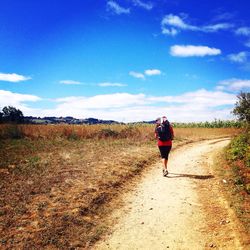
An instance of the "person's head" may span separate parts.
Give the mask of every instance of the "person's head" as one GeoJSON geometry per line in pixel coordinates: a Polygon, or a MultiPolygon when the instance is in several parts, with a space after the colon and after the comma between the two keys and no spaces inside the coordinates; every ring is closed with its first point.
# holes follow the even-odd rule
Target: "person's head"
{"type": "Polygon", "coordinates": [[[165,116],[163,116],[162,119],[162,123],[166,122],[167,121],[167,117],[165,116]]]}
{"type": "Polygon", "coordinates": [[[155,125],[160,125],[161,123],[161,119],[162,118],[158,117],[155,122],[157,124],[155,125]]]}

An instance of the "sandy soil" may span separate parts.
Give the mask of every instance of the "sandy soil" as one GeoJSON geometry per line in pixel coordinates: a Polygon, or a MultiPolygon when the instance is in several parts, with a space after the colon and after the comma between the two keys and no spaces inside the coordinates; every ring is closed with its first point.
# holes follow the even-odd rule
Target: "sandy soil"
{"type": "Polygon", "coordinates": [[[229,139],[219,139],[190,144],[177,149],[172,152],[169,161],[169,173],[168,177],[163,177],[160,163],[156,164],[151,170],[147,172],[140,183],[134,188],[133,192],[124,195],[125,207],[116,211],[111,217],[118,222],[112,230],[111,234],[96,244],[93,249],[201,249],[248,249],[241,245],[238,227],[238,223],[234,215],[220,191],[221,180],[214,176],[212,165],[212,160],[215,153],[223,148],[229,143],[229,139]]]}

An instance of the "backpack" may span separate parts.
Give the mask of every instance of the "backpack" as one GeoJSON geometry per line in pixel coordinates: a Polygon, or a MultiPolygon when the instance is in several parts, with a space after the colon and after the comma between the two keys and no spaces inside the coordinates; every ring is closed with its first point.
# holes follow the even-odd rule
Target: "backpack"
{"type": "Polygon", "coordinates": [[[167,120],[166,122],[162,123],[156,128],[156,132],[158,136],[158,138],[160,141],[164,141],[171,140],[172,138],[172,136],[170,128],[170,124],[167,120]]]}

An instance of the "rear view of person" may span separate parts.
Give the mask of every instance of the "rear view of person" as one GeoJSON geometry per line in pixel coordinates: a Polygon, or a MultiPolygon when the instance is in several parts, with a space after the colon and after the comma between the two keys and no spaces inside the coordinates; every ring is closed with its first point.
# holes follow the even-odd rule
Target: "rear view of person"
{"type": "Polygon", "coordinates": [[[158,147],[161,155],[163,166],[163,176],[167,176],[168,174],[167,165],[168,161],[168,157],[172,147],[172,141],[174,137],[174,133],[173,128],[167,119],[166,116],[161,117],[163,118],[158,118],[156,119],[155,136],[158,140],[158,147]]]}

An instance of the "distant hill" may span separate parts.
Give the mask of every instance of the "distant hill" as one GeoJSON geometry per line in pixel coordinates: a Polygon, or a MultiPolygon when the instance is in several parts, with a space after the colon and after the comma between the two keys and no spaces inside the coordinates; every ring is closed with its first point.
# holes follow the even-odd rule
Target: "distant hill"
{"type": "Polygon", "coordinates": [[[24,121],[25,123],[34,124],[90,124],[88,125],[95,124],[122,124],[118,122],[113,120],[104,120],[93,118],[79,119],[72,117],[69,116],[65,117],[42,117],[44,118],[30,116],[26,116],[24,117],[24,121]]]}

